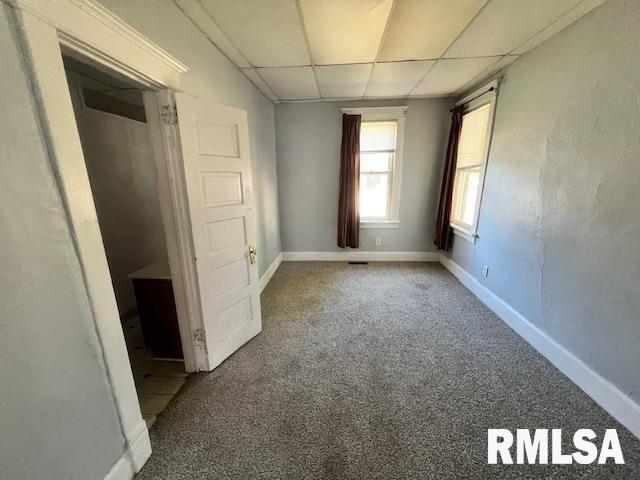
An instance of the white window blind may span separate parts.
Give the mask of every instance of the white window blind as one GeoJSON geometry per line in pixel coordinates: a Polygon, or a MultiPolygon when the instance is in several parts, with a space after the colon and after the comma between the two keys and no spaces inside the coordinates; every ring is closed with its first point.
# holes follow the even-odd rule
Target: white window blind
{"type": "Polygon", "coordinates": [[[458,148],[457,163],[457,168],[462,168],[480,166],[483,162],[489,115],[490,105],[486,105],[478,109],[468,113],[463,116],[463,123],[461,136],[458,148]]]}
{"type": "Polygon", "coordinates": [[[488,139],[490,117],[492,105],[487,104],[465,114],[464,113],[461,133],[458,148],[452,207],[451,221],[452,225],[470,231],[475,227],[477,208],[480,200],[483,166],[486,159],[486,150],[488,139]]]}
{"type": "Polygon", "coordinates": [[[361,219],[370,220],[384,220],[390,218],[390,210],[391,190],[393,183],[392,177],[396,150],[397,121],[378,121],[376,122],[365,122],[361,123],[360,142],[360,213],[361,219]]]}

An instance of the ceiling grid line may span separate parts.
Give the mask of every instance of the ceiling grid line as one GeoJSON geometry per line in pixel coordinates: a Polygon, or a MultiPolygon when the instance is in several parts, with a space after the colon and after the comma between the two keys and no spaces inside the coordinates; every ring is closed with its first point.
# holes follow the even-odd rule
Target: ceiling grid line
{"type": "Polygon", "coordinates": [[[367,93],[373,74],[373,72],[378,62],[389,27],[390,22],[393,15],[394,10],[398,1],[392,0],[390,11],[386,21],[384,30],[380,40],[377,52],[372,65],[362,97],[363,100],[367,97],[367,93]]]}
{"type": "Polygon", "coordinates": [[[207,17],[223,36],[235,49],[238,54],[250,68],[243,68],[237,65],[230,56],[222,49],[217,46],[210,36],[192,16],[187,11],[183,2],[176,0],[175,3],[177,7],[198,30],[217,48],[219,52],[233,64],[250,82],[260,92],[270,101],[274,101],[277,97],[270,87],[260,75],[256,68],[248,60],[241,51],[237,48],[229,37],[211,15],[206,10],[202,5],[200,0],[197,1],[197,5],[202,9],[207,17]],[[262,88],[254,83],[251,78],[248,78],[244,70],[253,70],[256,74],[264,83],[270,94],[264,92],[262,88]]]}
{"type": "MultiPolygon", "coordinates": [[[[256,67],[252,66],[250,67],[252,68],[245,69],[241,69],[241,70],[244,74],[244,70],[250,70],[254,72],[258,78],[262,81],[273,97],[274,98],[271,98],[267,95],[265,94],[269,99],[278,103],[281,102],[279,98],[272,89],[266,81],[262,76],[256,67]]],[[[254,84],[258,90],[262,90],[261,88],[254,84]]]]}
{"type": "Polygon", "coordinates": [[[303,35],[310,61],[310,65],[312,69],[317,91],[320,98],[322,99],[322,91],[318,80],[316,67],[314,58],[309,39],[309,37],[304,19],[304,16],[300,2],[300,0],[295,0],[296,7],[298,15],[301,25],[303,35]]]}
{"type": "Polygon", "coordinates": [[[607,0],[469,0],[452,4],[445,0],[350,0],[273,0],[257,2],[253,0],[174,0],[180,9],[217,49],[240,70],[258,90],[273,102],[304,102],[373,99],[451,97],[500,71],[528,52],[607,0]]]}
{"type": "Polygon", "coordinates": [[[414,86],[407,95],[408,98],[414,90],[420,85],[431,71],[444,56],[451,47],[460,37],[466,30],[469,26],[481,13],[487,6],[491,0],[487,0],[487,1],[466,24],[462,29],[458,35],[456,35],[439,57],[434,63],[427,71],[424,75],[414,86]]]}
{"type": "MultiPolygon", "coordinates": [[[[472,86],[510,66],[518,60],[525,53],[516,53],[524,46],[533,41],[539,36],[565,18],[572,12],[577,10],[584,5],[591,1],[595,2],[598,6],[608,0],[581,0],[577,4],[570,7],[564,11],[554,20],[540,29],[532,35],[512,49],[493,64],[474,77],[456,92],[454,92],[453,96],[461,94],[472,86]],[[517,57],[512,61],[492,72],[495,65],[503,61],[506,57],[517,57]],[[486,73],[491,71],[491,74],[486,73]]],[[[566,24],[563,29],[574,23],[581,17],[577,17],[566,24]]],[[[542,40],[534,46],[531,49],[548,39],[549,37],[542,40]]]]}
{"type": "Polygon", "coordinates": [[[558,22],[564,17],[572,11],[576,9],[580,6],[584,4],[587,0],[580,0],[580,2],[574,6],[570,7],[562,13],[554,20],[540,29],[534,34],[519,44],[505,55],[511,55],[520,48],[525,45],[546,30],[558,22]]]}
{"type": "MultiPolygon", "coordinates": [[[[196,5],[204,12],[206,16],[219,31],[227,42],[234,47],[237,53],[247,65],[252,65],[238,48],[237,48],[229,37],[211,15],[206,10],[203,6],[201,1],[197,0],[193,3],[189,4],[187,0],[173,0],[177,7],[208,40],[215,45],[214,41],[211,37],[193,17],[194,12],[188,10],[188,5],[196,5]]],[[[216,45],[216,48],[230,61],[235,65],[234,61],[230,55],[216,45]]],[[[236,65],[238,68],[242,69],[241,66],[236,65]]]]}

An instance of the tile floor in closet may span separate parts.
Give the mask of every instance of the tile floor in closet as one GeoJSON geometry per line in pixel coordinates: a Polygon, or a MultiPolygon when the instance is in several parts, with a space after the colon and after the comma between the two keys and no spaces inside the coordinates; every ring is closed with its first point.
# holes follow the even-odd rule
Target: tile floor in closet
{"type": "Polygon", "coordinates": [[[184,368],[184,363],[180,361],[162,360],[154,359],[151,351],[145,348],[139,317],[135,316],[124,323],[124,330],[126,342],[142,413],[149,429],[153,425],[158,415],[163,412],[172,399],[178,394],[188,375],[184,368]]]}

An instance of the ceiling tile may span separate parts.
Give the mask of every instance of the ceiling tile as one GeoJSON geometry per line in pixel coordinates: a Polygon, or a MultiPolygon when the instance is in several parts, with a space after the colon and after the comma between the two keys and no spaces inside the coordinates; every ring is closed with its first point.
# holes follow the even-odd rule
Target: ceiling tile
{"type": "Polygon", "coordinates": [[[568,12],[563,16],[523,44],[518,47],[513,53],[520,54],[525,53],[535,47],[577,20],[590,11],[604,3],[606,0],[584,0],[568,12]]]}
{"type": "Polygon", "coordinates": [[[282,66],[310,65],[310,60],[295,0],[202,0],[202,4],[211,17],[253,66],[261,67],[282,66]]]}
{"type": "Polygon", "coordinates": [[[364,63],[373,62],[376,57],[389,15],[393,0],[300,0],[305,25],[314,63],[320,65],[325,64],[364,63]]]}
{"type": "Polygon", "coordinates": [[[507,54],[550,24],[580,2],[580,0],[490,0],[477,16],[445,53],[444,58],[478,57],[507,54]]]}
{"type": "Polygon", "coordinates": [[[404,0],[395,4],[389,24],[379,60],[385,61],[438,59],[488,0],[459,0],[455,2],[448,0],[404,0]]]}
{"type": "Polygon", "coordinates": [[[520,57],[519,55],[508,55],[501,58],[496,62],[467,82],[461,87],[457,89],[454,95],[463,94],[471,87],[478,83],[489,80],[492,77],[498,72],[512,63],[520,57]]]}
{"type": "Polygon", "coordinates": [[[483,57],[479,58],[449,59],[439,60],[415,89],[411,93],[412,96],[447,95],[454,92],[462,87],[483,71],[498,61],[501,57],[483,57]]]}
{"type": "Polygon", "coordinates": [[[243,69],[242,71],[257,88],[268,98],[274,101],[279,99],[273,92],[270,88],[258,74],[255,69],[249,68],[251,69],[243,69]]]}
{"type": "Polygon", "coordinates": [[[315,72],[321,94],[323,98],[338,98],[361,97],[363,96],[370,76],[373,63],[367,64],[354,64],[344,65],[316,66],[315,72]]]}
{"type": "Polygon", "coordinates": [[[312,67],[282,67],[278,68],[260,68],[256,70],[275,94],[282,100],[295,100],[318,99],[319,95],[315,78],[312,67]]]}
{"type": "Polygon", "coordinates": [[[425,61],[416,61],[400,62],[378,63],[374,65],[373,72],[365,93],[367,97],[383,97],[406,96],[425,74],[433,65],[436,61],[430,60],[425,61]]]}
{"type": "Polygon", "coordinates": [[[240,52],[231,42],[197,0],[175,0],[178,7],[182,10],[213,44],[237,66],[241,68],[246,68],[251,66],[240,52]]]}

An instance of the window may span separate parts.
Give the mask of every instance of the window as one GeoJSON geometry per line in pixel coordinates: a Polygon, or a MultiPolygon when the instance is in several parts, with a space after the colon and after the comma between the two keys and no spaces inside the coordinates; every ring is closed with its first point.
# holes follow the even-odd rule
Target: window
{"type": "Polygon", "coordinates": [[[361,123],[360,146],[360,215],[362,219],[379,220],[390,220],[390,202],[392,186],[393,170],[396,143],[397,121],[388,122],[382,121],[380,122],[365,122],[361,123]]]}
{"type": "Polygon", "coordinates": [[[471,241],[475,241],[478,217],[491,130],[495,94],[489,98],[485,96],[477,101],[468,105],[463,117],[461,135],[458,146],[450,222],[455,233],[471,241]]]}
{"type": "Polygon", "coordinates": [[[404,113],[407,107],[380,107],[378,108],[343,109],[344,113],[362,115],[360,138],[360,210],[361,228],[397,228],[399,224],[399,204],[401,183],[404,113]]]}

